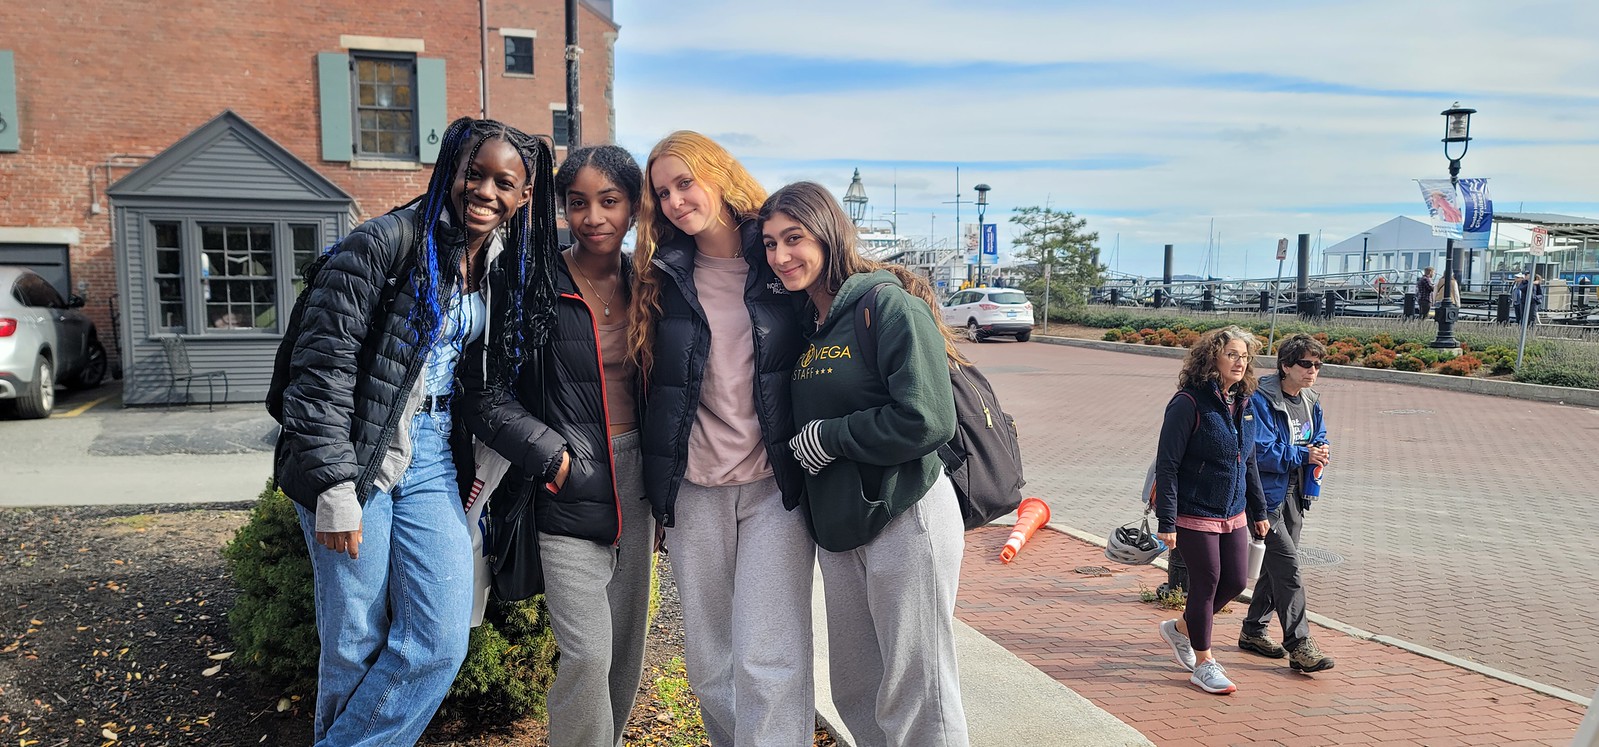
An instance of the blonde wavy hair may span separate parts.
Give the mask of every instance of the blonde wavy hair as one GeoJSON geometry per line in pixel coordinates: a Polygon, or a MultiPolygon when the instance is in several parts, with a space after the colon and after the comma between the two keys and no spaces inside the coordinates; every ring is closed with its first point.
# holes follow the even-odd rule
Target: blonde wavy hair
{"type": "MultiPolygon", "coordinates": [[[[1198,387],[1210,382],[1219,382],[1218,358],[1232,341],[1244,341],[1248,354],[1252,357],[1260,353],[1261,343],[1254,334],[1235,325],[1205,332],[1188,352],[1179,375],[1179,388],[1198,387]]],[[[1258,385],[1258,379],[1252,364],[1247,366],[1243,380],[1234,387],[1236,393],[1242,397],[1247,397],[1253,394],[1258,385]]]]}
{"type": "Polygon", "coordinates": [[[658,247],[682,235],[665,216],[657,196],[658,186],[653,183],[653,168],[662,157],[675,156],[684,162],[694,179],[719,197],[725,209],[718,220],[731,220],[734,225],[754,219],[767,196],[766,191],[742,165],[724,148],[709,138],[697,132],[682,130],[670,134],[654,146],[644,167],[644,187],[639,206],[634,258],[635,285],[628,311],[630,324],[628,354],[647,381],[653,363],[653,346],[657,323],[662,313],[661,296],[663,278],[652,262],[658,247]]]}

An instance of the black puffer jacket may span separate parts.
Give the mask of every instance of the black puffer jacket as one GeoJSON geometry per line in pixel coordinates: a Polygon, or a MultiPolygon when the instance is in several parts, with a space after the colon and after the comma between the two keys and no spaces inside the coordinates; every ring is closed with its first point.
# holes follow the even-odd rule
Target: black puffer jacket
{"type": "MultiPolygon", "coordinates": [[[[540,532],[614,544],[620,537],[620,511],[614,480],[614,456],[610,449],[608,417],[596,321],[562,260],[556,260],[557,318],[547,347],[533,353],[521,368],[511,392],[482,386],[484,361],[481,342],[465,349],[459,377],[465,387],[455,411],[473,434],[511,462],[511,468],[491,498],[495,505],[506,505],[535,490],[534,522],[540,532]],[[553,495],[543,487],[558,471],[563,451],[569,450],[572,459],[568,477],[560,492],[553,495]]],[[[623,259],[623,288],[631,286],[631,262],[623,259]]],[[[492,326],[484,338],[500,333],[492,326]]]]}
{"type": "MultiPolygon", "coordinates": [[[[693,281],[695,245],[691,237],[679,235],[658,247],[651,263],[664,274],[661,295],[662,314],[655,333],[652,370],[648,379],[641,431],[644,484],[657,518],[666,526],[674,526],[675,501],[687,466],[687,446],[699,406],[700,390],[709,354],[710,330],[693,281]]],[[[750,266],[744,299],[753,324],[756,408],[768,457],[787,509],[797,506],[804,489],[801,469],[786,443],[795,433],[788,388],[794,365],[806,342],[798,317],[798,301],[785,289],[767,263],[755,221],[746,221],[739,227],[744,255],[750,266]]]]}
{"type": "MultiPolygon", "coordinates": [[[[400,424],[406,398],[425,364],[408,316],[417,302],[410,261],[400,262],[399,253],[417,251],[405,237],[420,237],[415,209],[403,208],[365,222],[344,238],[321,271],[307,299],[301,330],[292,352],[290,377],[283,396],[283,421],[275,456],[276,482],[291,499],[314,512],[319,495],[338,483],[353,482],[358,500],[365,506],[382,459],[400,424]],[[377,308],[385,294],[394,298],[389,309],[377,308]],[[389,294],[382,291],[395,283],[401,284],[389,294]]],[[[441,225],[435,231],[436,241],[458,262],[465,247],[464,235],[441,225]]],[[[451,437],[457,465],[470,467],[468,439],[451,437]]],[[[469,472],[457,476],[464,485],[471,481],[469,472]]]]}

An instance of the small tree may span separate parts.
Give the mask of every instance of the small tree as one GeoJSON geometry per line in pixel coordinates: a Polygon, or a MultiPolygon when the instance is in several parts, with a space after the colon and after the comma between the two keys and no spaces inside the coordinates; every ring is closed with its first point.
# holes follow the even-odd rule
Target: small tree
{"type": "Polygon", "coordinates": [[[1086,219],[1079,218],[1069,211],[1062,211],[1047,207],[1021,207],[1010,220],[1022,230],[1013,240],[1013,245],[1020,249],[1019,256],[1031,263],[1022,287],[1041,309],[1045,299],[1044,268],[1050,268],[1049,291],[1051,310],[1085,305],[1088,290],[1102,284],[1105,267],[1098,263],[1098,233],[1086,231],[1086,219]]]}

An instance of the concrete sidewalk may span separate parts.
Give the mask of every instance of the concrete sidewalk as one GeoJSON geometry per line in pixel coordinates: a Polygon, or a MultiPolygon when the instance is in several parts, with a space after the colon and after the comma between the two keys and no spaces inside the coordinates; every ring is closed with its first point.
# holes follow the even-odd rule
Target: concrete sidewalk
{"type": "MultiPolygon", "coordinates": [[[[1033,746],[1067,747],[1141,747],[1151,744],[1145,736],[958,620],[957,641],[963,703],[967,714],[971,747],[1006,747],[1033,746]]],[[[815,647],[815,668],[818,715],[844,747],[853,747],[856,743],[843,726],[834,707],[829,683],[828,650],[822,576],[817,570],[813,586],[813,616],[815,647]]]]}
{"type": "Polygon", "coordinates": [[[1213,647],[1240,691],[1221,698],[1194,689],[1157,634],[1157,623],[1178,613],[1140,602],[1140,590],[1155,588],[1165,577],[1158,568],[1117,565],[1104,559],[1102,549],[1052,530],[1039,531],[1010,566],[996,560],[1010,527],[992,526],[969,532],[957,617],[1016,655],[1160,744],[1316,746],[1320,745],[1567,745],[1585,713],[1581,706],[1378,642],[1356,639],[1316,625],[1312,634],[1326,653],[1338,661],[1335,669],[1313,675],[1294,674],[1283,660],[1269,660],[1241,652],[1235,647],[1243,605],[1236,603],[1218,617],[1213,647]],[[1109,577],[1077,572],[1095,566],[1110,569],[1109,577]]]}

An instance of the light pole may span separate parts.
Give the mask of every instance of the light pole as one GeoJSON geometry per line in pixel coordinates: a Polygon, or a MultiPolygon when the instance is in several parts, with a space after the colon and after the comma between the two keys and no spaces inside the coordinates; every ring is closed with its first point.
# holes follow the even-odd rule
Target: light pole
{"type": "Polygon", "coordinates": [[[976,283],[979,287],[983,286],[984,231],[983,224],[988,203],[987,196],[991,189],[989,185],[980,183],[973,188],[977,193],[977,199],[976,203],[979,215],[979,235],[978,258],[976,274],[976,283]]]}
{"type": "MultiPolygon", "coordinates": [[[[1454,328],[1459,316],[1459,287],[1455,279],[1457,268],[1456,248],[1455,239],[1446,239],[1446,260],[1442,294],[1438,309],[1438,329],[1436,339],[1428,346],[1437,349],[1457,349],[1461,346],[1454,336],[1454,328]]],[[[1477,110],[1460,107],[1457,101],[1455,106],[1440,113],[1446,118],[1446,133],[1443,139],[1445,155],[1449,162],[1449,171],[1452,188],[1457,184],[1461,162],[1469,148],[1469,128],[1471,115],[1477,110]],[[1460,155],[1451,155],[1451,145],[1460,143],[1460,155]]]]}

